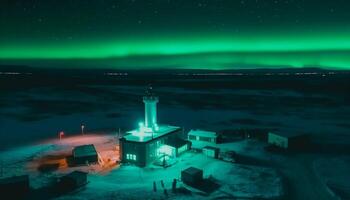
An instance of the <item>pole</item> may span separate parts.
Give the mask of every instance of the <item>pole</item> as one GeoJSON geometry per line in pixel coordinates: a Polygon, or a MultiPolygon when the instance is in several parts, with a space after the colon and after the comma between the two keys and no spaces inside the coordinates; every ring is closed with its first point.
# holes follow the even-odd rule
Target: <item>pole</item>
{"type": "Polygon", "coordinates": [[[84,134],[84,129],[85,127],[83,123],[81,126],[81,132],[83,136],[84,134]]]}

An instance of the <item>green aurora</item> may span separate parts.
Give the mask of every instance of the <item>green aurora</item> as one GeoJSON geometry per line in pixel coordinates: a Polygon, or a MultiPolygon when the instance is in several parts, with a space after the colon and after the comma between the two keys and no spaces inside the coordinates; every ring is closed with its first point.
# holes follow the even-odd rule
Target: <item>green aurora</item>
{"type": "Polygon", "coordinates": [[[298,36],[286,35],[282,37],[278,35],[262,37],[250,35],[246,36],[225,36],[219,35],[195,36],[191,36],[180,38],[169,37],[159,38],[128,38],[117,40],[98,41],[88,42],[56,44],[52,43],[42,44],[33,44],[10,46],[12,45],[0,47],[0,63],[17,64],[24,64],[29,63],[33,65],[44,66],[48,64],[51,66],[60,66],[77,67],[82,66],[87,67],[130,68],[140,69],[155,68],[174,68],[197,69],[231,69],[263,66],[266,67],[302,67],[309,66],[326,68],[349,69],[350,57],[350,36],[338,34],[334,35],[318,35],[313,37],[306,34],[303,36],[298,36]]]}
{"type": "Polygon", "coordinates": [[[25,65],[42,67],[136,69],[211,69],[215,70],[249,68],[317,67],[331,69],[350,69],[350,28],[349,13],[350,3],[343,1],[318,4],[315,10],[315,2],[263,1],[228,1],[208,2],[203,0],[187,1],[148,2],[138,1],[115,1],[91,2],[79,1],[67,3],[40,1],[35,6],[27,1],[20,0],[16,3],[5,2],[0,10],[0,65],[25,65]]]}

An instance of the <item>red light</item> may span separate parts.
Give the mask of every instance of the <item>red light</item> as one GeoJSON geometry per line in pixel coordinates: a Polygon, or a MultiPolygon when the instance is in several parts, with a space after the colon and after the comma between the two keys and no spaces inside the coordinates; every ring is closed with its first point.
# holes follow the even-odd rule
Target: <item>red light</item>
{"type": "Polygon", "coordinates": [[[59,138],[61,141],[62,137],[63,139],[64,133],[62,130],[59,134],[59,138]]]}

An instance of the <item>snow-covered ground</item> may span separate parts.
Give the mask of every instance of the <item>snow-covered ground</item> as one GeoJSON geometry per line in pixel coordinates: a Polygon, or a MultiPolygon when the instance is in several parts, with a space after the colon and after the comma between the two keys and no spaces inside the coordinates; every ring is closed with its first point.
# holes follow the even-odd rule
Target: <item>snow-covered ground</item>
{"type": "MultiPolygon", "coordinates": [[[[245,198],[274,198],[282,196],[284,191],[281,178],[275,170],[271,168],[236,164],[222,161],[208,157],[200,153],[191,152],[187,152],[178,158],[176,163],[170,167],[164,168],[153,166],[142,168],[126,165],[120,165],[109,166],[107,171],[102,165],[95,165],[83,167],[61,167],[56,171],[48,173],[42,173],[38,171],[39,164],[43,162],[43,158],[50,156],[67,155],[74,146],[92,143],[96,146],[97,150],[101,156],[105,158],[113,154],[116,158],[119,151],[112,151],[115,147],[116,143],[114,135],[103,135],[86,135],[67,138],[60,140],[56,139],[47,141],[41,144],[12,149],[5,152],[1,152],[0,157],[5,167],[3,176],[8,176],[24,174],[30,174],[31,187],[37,189],[50,183],[53,177],[57,177],[77,169],[89,172],[88,178],[89,182],[83,189],[67,196],[60,197],[59,199],[139,199],[141,194],[144,199],[162,199],[166,198],[173,199],[217,199],[238,197],[245,198]],[[208,193],[197,189],[186,186],[179,182],[178,187],[184,187],[192,192],[183,194],[179,192],[175,194],[171,192],[171,184],[174,179],[181,179],[181,171],[191,166],[199,168],[204,170],[204,178],[210,178],[218,185],[212,192],[208,193]],[[168,191],[168,195],[165,195],[160,185],[160,180],[164,181],[165,187],[168,191]],[[158,188],[157,192],[153,192],[153,182],[156,181],[158,188]]],[[[242,150],[248,145],[246,140],[234,143],[226,144],[237,151],[242,150]]],[[[58,160],[50,160],[54,162],[58,160]]]]}
{"type": "Polygon", "coordinates": [[[350,199],[350,175],[349,171],[350,167],[350,155],[344,155],[342,156],[328,156],[325,158],[320,158],[314,161],[314,168],[325,185],[327,185],[332,192],[336,196],[340,199],[350,199]]]}
{"type": "MultiPolygon", "coordinates": [[[[26,91],[13,92],[0,95],[0,100],[4,106],[0,107],[0,164],[4,167],[0,175],[7,176],[30,173],[32,186],[36,188],[48,182],[50,178],[74,170],[63,166],[57,171],[50,174],[39,173],[37,169],[39,162],[48,162],[44,156],[56,153],[63,155],[69,153],[74,145],[94,142],[114,145],[99,145],[97,149],[103,157],[117,160],[118,150],[115,146],[116,142],[112,139],[121,127],[122,131],[133,129],[143,117],[143,106],[141,98],[144,91],[144,86],[100,86],[80,86],[76,89],[68,90],[64,88],[36,88],[26,91]],[[56,138],[59,131],[65,131],[67,136],[79,135],[81,122],[85,124],[87,132],[97,131],[96,135],[86,140],[67,140],[62,143],[51,139],[56,138]],[[108,130],[112,132],[108,140],[103,139],[105,132],[100,130],[108,130]]],[[[289,199],[332,199],[333,195],[343,195],[334,190],[335,186],[348,187],[343,180],[349,180],[347,156],[338,156],[338,151],[328,152],[333,155],[329,156],[323,152],[308,153],[307,155],[276,155],[265,151],[263,143],[252,140],[246,140],[217,145],[224,150],[233,150],[245,158],[242,164],[232,164],[204,157],[200,154],[186,153],[175,166],[166,169],[150,168],[141,169],[133,166],[115,166],[106,164],[105,169],[94,166],[78,169],[90,171],[89,182],[85,189],[69,196],[69,199],[110,199],[127,196],[134,200],[141,192],[146,198],[162,199],[166,196],[160,191],[156,193],[152,191],[152,182],[163,179],[169,189],[172,178],[179,178],[180,170],[188,166],[202,167],[206,176],[211,174],[221,186],[217,191],[210,194],[209,198],[219,199],[221,195],[242,197],[252,195],[262,195],[262,191],[266,190],[264,195],[276,196],[280,191],[279,186],[280,177],[276,174],[281,174],[287,183],[289,199]]],[[[310,133],[315,142],[328,145],[333,151],[336,147],[350,145],[349,122],[350,107],[345,96],[330,96],[325,93],[307,93],[283,90],[236,90],[215,88],[209,89],[187,89],[176,87],[159,87],[155,90],[160,97],[159,108],[159,122],[184,127],[186,131],[195,128],[217,131],[245,128],[276,128],[284,130],[310,133]]],[[[169,198],[183,199],[193,199],[208,198],[199,191],[193,190],[192,195],[174,195],[169,191],[169,198]]]]}

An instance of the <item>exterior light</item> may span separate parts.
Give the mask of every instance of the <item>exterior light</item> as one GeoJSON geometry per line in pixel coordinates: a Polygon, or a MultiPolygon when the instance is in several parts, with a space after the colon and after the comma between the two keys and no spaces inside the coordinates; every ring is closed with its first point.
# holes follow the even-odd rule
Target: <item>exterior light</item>
{"type": "Polygon", "coordinates": [[[154,130],[157,131],[159,131],[159,127],[156,123],[154,126],[154,130]]]}
{"type": "Polygon", "coordinates": [[[139,124],[138,124],[140,128],[143,127],[144,127],[144,123],[143,122],[139,122],[139,124]]]}

